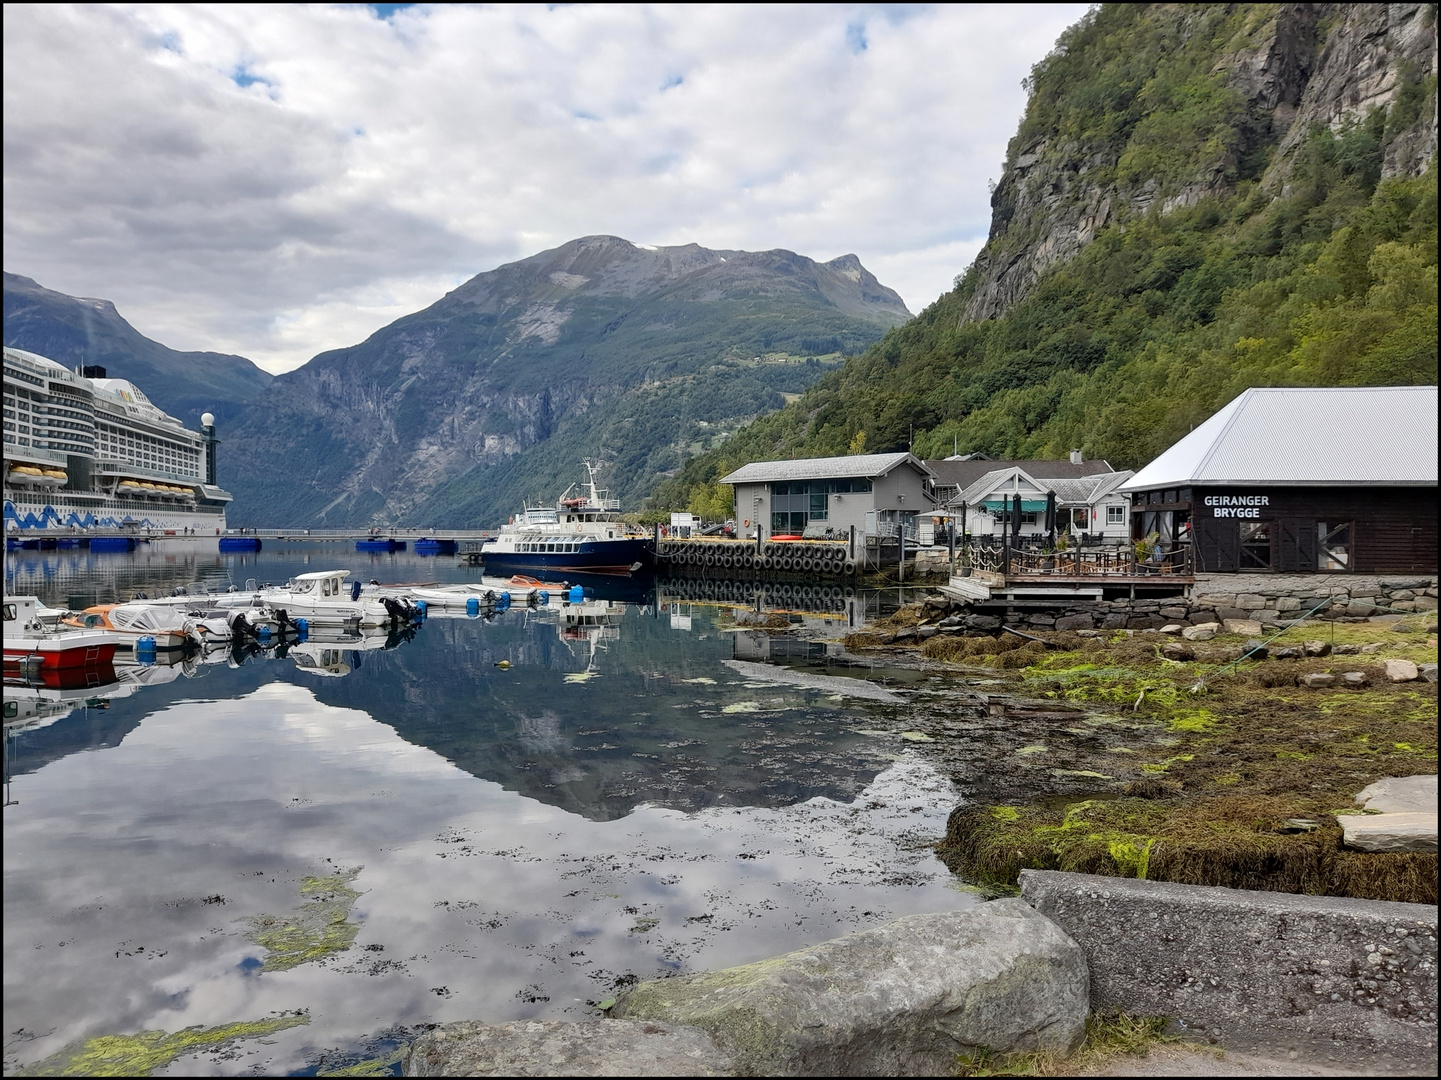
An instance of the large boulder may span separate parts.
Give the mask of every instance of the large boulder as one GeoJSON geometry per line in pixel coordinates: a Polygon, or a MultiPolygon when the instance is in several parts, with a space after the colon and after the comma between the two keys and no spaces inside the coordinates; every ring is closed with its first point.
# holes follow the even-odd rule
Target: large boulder
{"type": "Polygon", "coordinates": [[[1419,670],[1415,663],[1406,659],[1386,659],[1385,664],[1386,677],[1392,682],[1402,682],[1415,681],[1419,676],[1419,670]]]}
{"type": "Polygon", "coordinates": [[[477,1022],[446,1023],[421,1036],[407,1048],[402,1064],[403,1075],[425,1077],[460,1076],[734,1076],[732,1060],[716,1048],[709,1035],[697,1029],[642,1021],[593,1020],[577,1022],[549,1021],[519,1021],[494,1025],[477,1022]]]}
{"type": "Polygon", "coordinates": [[[1073,1050],[1083,1038],[1089,998],[1089,976],[1082,952],[1057,926],[1018,899],[1004,899],[957,912],[914,916],[764,961],[715,972],[644,982],[631,989],[612,1010],[613,1016],[661,1021],[705,1029],[744,1075],[949,1075],[955,1071],[957,1055],[974,1051],[1073,1050]]]}

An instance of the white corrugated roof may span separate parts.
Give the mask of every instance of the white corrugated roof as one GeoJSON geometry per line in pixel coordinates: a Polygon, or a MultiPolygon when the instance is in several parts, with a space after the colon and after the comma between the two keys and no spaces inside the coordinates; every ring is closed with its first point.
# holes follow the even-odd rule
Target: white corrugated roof
{"type": "Polygon", "coordinates": [[[1437,386],[1414,387],[1258,388],[1247,390],[1137,473],[1121,490],[1132,491],[1184,484],[1331,486],[1362,484],[1416,486],[1437,485],[1437,386]]]}
{"type": "Polygon", "coordinates": [[[897,453],[758,462],[748,464],[721,478],[719,482],[728,484],[853,477],[873,478],[887,474],[899,465],[908,461],[924,476],[934,475],[926,465],[906,451],[897,453]]]}

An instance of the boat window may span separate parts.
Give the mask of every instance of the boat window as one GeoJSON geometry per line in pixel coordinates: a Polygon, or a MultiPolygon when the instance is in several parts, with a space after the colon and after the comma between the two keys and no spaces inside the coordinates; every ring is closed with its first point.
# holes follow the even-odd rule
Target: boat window
{"type": "Polygon", "coordinates": [[[546,546],[547,552],[552,552],[556,551],[556,544],[551,543],[546,546]]]}
{"type": "Polygon", "coordinates": [[[17,611],[17,605],[13,604],[5,604],[3,608],[3,617],[4,621],[12,621],[16,620],[18,616],[17,611]]]}

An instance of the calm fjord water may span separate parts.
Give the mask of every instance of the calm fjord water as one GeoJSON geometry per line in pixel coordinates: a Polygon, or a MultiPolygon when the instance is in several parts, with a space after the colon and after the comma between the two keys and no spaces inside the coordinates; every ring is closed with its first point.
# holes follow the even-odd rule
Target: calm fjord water
{"type": "MultiPolygon", "coordinates": [[[[870,684],[741,661],[714,609],[656,603],[652,592],[636,602],[510,612],[491,619],[432,618],[412,638],[365,651],[343,647],[303,668],[298,655],[156,669],[141,688],[7,734],[4,828],[6,1072],[12,1072],[95,1036],[247,1023],[301,1010],[307,1023],[179,1057],[161,1073],[313,1072],[382,1053],[414,1025],[461,1019],[584,1018],[628,980],[743,963],[917,911],[947,910],[970,903],[929,850],[956,800],[952,786],[877,725],[896,707],[870,684]]],[[[6,590],[73,606],[207,578],[279,580],[303,570],[344,566],[384,581],[474,579],[451,559],[360,555],[339,545],[271,545],[259,556],[204,555],[177,541],[118,556],[23,551],[6,557],[6,590]]],[[[34,692],[7,685],[7,701],[34,692]]]]}

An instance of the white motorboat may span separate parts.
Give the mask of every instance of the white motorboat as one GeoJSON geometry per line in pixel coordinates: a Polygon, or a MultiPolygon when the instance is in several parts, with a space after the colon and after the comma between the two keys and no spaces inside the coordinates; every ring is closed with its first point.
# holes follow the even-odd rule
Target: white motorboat
{"type": "Polygon", "coordinates": [[[200,642],[194,623],[185,612],[177,608],[140,602],[94,605],[81,612],[68,612],[59,619],[60,625],[74,628],[107,630],[118,634],[124,648],[135,649],[142,639],[149,638],[156,650],[182,649],[200,642]]]}
{"type": "Polygon", "coordinates": [[[346,583],[350,570],[338,569],[301,574],[282,585],[256,586],[252,579],[244,590],[213,592],[199,584],[178,590],[174,595],[149,602],[181,607],[199,603],[214,609],[269,609],[277,622],[282,611],[290,621],[304,617],[313,627],[321,624],[346,625],[373,628],[401,625],[414,620],[417,613],[407,600],[388,595],[362,597],[360,582],[346,583]]]}

